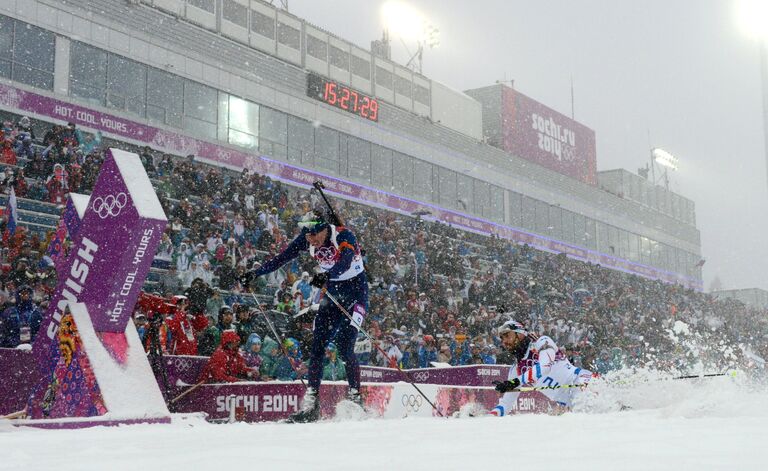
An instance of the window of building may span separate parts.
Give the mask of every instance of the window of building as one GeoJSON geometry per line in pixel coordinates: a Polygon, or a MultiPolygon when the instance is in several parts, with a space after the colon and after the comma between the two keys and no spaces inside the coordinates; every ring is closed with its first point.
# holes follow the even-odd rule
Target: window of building
{"type": "Polygon", "coordinates": [[[323,127],[318,127],[315,133],[315,164],[318,168],[329,171],[335,174],[339,174],[339,163],[340,159],[339,148],[339,134],[337,131],[323,127]]]}
{"type": "Polygon", "coordinates": [[[562,226],[562,240],[567,243],[571,243],[571,244],[575,242],[574,231],[574,214],[570,211],[563,209],[561,214],[562,226]]]}
{"type": "Polygon", "coordinates": [[[247,100],[233,96],[229,96],[228,119],[229,126],[228,137],[228,143],[249,149],[258,149],[259,145],[259,127],[260,107],[256,104],[247,100]]]}
{"type": "Polygon", "coordinates": [[[662,263],[662,256],[660,243],[652,239],[649,239],[649,243],[650,261],[651,265],[656,267],[660,267],[662,263]]]}
{"type": "Polygon", "coordinates": [[[414,191],[413,187],[414,175],[414,160],[411,156],[396,152],[393,152],[393,186],[395,191],[399,194],[407,196],[412,196],[414,191]]]}
{"type": "Polygon", "coordinates": [[[12,67],[11,76],[12,80],[38,88],[49,90],[53,90],[53,81],[55,46],[55,36],[52,32],[18,21],[14,21],[14,27],[12,55],[12,67]]]}
{"type": "Polygon", "coordinates": [[[606,253],[613,256],[619,256],[619,232],[617,228],[613,226],[609,225],[607,227],[608,245],[606,253]]]}
{"type": "Polygon", "coordinates": [[[395,92],[406,97],[411,98],[412,94],[412,83],[410,79],[401,77],[399,75],[395,75],[395,92]]]}
{"type": "Polygon", "coordinates": [[[474,180],[473,189],[474,213],[481,217],[488,217],[490,210],[490,185],[486,182],[478,180],[474,180]]]}
{"type": "Polygon", "coordinates": [[[586,217],[586,247],[592,250],[597,250],[596,220],[586,217]]]}
{"type": "Polygon", "coordinates": [[[100,106],[104,105],[107,86],[107,66],[108,60],[106,52],[79,42],[72,41],[70,51],[70,95],[100,106]]]}
{"type": "Polygon", "coordinates": [[[409,196],[412,194],[413,186],[413,158],[407,155],[395,152],[393,154],[393,183],[394,191],[401,195],[409,196]]]}
{"type": "Polygon", "coordinates": [[[278,21],[278,41],[279,43],[294,49],[299,50],[301,45],[300,40],[301,35],[299,30],[287,24],[278,21]]]}
{"type": "Polygon", "coordinates": [[[414,100],[419,103],[430,106],[430,92],[428,88],[418,84],[414,84],[414,100]]]}
{"type": "Polygon", "coordinates": [[[326,41],[322,40],[311,35],[307,33],[306,38],[307,53],[308,55],[326,62],[328,61],[328,45],[326,41]]]}
{"type": "Polygon", "coordinates": [[[548,210],[549,218],[548,225],[550,238],[551,237],[556,240],[562,240],[563,236],[562,229],[562,211],[560,206],[554,205],[549,205],[548,210]]]}
{"type": "Polygon", "coordinates": [[[522,228],[522,195],[518,193],[514,192],[509,192],[509,218],[510,216],[509,224],[514,227],[518,228],[522,228]]]}
{"type": "Polygon", "coordinates": [[[473,200],[473,185],[474,179],[466,175],[457,173],[457,201],[454,206],[462,211],[469,212],[473,210],[474,201],[473,200]]]}
{"type": "Polygon", "coordinates": [[[619,244],[618,255],[622,258],[629,259],[629,234],[626,230],[619,229],[618,233],[619,235],[619,244]]]}
{"type": "Polygon", "coordinates": [[[585,216],[580,214],[574,214],[574,242],[580,246],[585,247],[586,245],[586,235],[585,216]]]}
{"type": "Polygon", "coordinates": [[[393,191],[393,151],[389,149],[376,145],[371,145],[371,166],[372,170],[371,181],[373,185],[386,191],[393,191]]]}
{"type": "Polygon", "coordinates": [[[488,216],[493,220],[499,222],[504,222],[504,190],[501,188],[490,184],[490,205],[491,210],[488,216]]]}
{"type": "Polygon", "coordinates": [[[288,134],[287,127],[287,114],[262,106],[258,108],[260,111],[259,124],[259,149],[262,154],[275,158],[284,159],[287,157],[287,138],[288,134]]]}
{"type": "Polygon", "coordinates": [[[352,54],[351,58],[352,72],[354,75],[370,80],[371,71],[370,70],[370,62],[363,58],[352,54]]]}
{"type": "Polygon", "coordinates": [[[458,199],[457,192],[456,172],[447,169],[442,167],[438,167],[438,193],[439,191],[438,203],[442,206],[449,208],[456,208],[458,199]]]}
{"type": "Polygon", "coordinates": [[[527,230],[534,231],[536,226],[536,200],[523,195],[522,200],[522,227],[527,230]]]}
{"type": "Polygon", "coordinates": [[[314,166],[314,153],[315,129],[311,122],[288,115],[288,160],[295,163],[310,166],[314,166]]]}
{"type": "Polygon", "coordinates": [[[200,9],[212,14],[215,14],[215,0],[187,0],[189,5],[193,6],[200,9]]]}
{"type": "Polygon", "coordinates": [[[348,168],[347,175],[355,180],[370,183],[371,179],[371,144],[367,141],[350,136],[347,136],[346,143],[347,162],[348,168]]]}
{"type": "Polygon", "coordinates": [[[420,201],[429,202],[433,201],[433,165],[428,162],[414,158],[413,167],[413,188],[412,195],[420,201]]]}
{"type": "Polygon", "coordinates": [[[536,225],[535,229],[536,233],[546,236],[550,236],[551,232],[549,220],[549,205],[545,202],[536,200],[536,216],[535,214],[536,221],[536,225]]]}
{"type": "MultiPolygon", "coordinates": [[[[217,123],[217,117],[218,91],[212,88],[192,81],[185,81],[184,88],[184,123],[183,128],[202,138],[216,139],[217,123]]],[[[245,119],[251,119],[254,113],[246,113],[244,117],[238,114],[239,110],[237,98],[230,96],[229,115],[229,125],[231,131],[245,119]]],[[[253,134],[257,134],[258,130],[258,108],[255,112],[256,127],[253,134]]],[[[232,142],[231,133],[229,142],[249,148],[241,142],[232,142]]]]}
{"type": "Polygon", "coordinates": [[[247,28],[247,8],[245,5],[238,3],[233,0],[223,0],[222,7],[222,18],[243,28],[247,28]]]}
{"type": "Polygon", "coordinates": [[[13,50],[13,41],[14,19],[0,15],[0,76],[11,80],[12,74],[13,50]]]}
{"type": "Polygon", "coordinates": [[[349,53],[337,47],[330,45],[329,50],[329,60],[330,64],[340,69],[348,71],[349,69],[349,53]]]}
{"type": "Polygon", "coordinates": [[[375,69],[376,71],[376,83],[377,85],[388,89],[393,91],[393,76],[394,74],[390,71],[377,65],[375,69]]]}
{"type": "Polygon", "coordinates": [[[677,261],[674,247],[666,245],[664,245],[664,250],[665,248],[667,261],[666,269],[673,272],[677,271],[677,267],[676,265],[677,261]]]}
{"type": "Polygon", "coordinates": [[[633,261],[638,262],[640,261],[639,248],[639,238],[637,234],[631,233],[629,235],[629,251],[628,256],[629,260],[633,261]]]}
{"type": "Polygon", "coordinates": [[[273,40],[275,39],[275,18],[269,16],[255,10],[251,10],[251,30],[256,33],[266,38],[273,40]]]}
{"type": "Polygon", "coordinates": [[[641,235],[640,240],[640,258],[641,262],[645,264],[649,264],[651,256],[650,241],[647,237],[642,237],[641,235]]]}
{"type": "Polygon", "coordinates": [[[126,111],[141,117],[146,116],[146,86],[147,66],[114,54],[108,54],[106,106],[117,109],[126,111]]]}
{"type": "Polygon", "coordinates": [[[153,68],[149,68],[147,82],[152,85],[147,87],[147,117],[153,122],[164,124],[179,128],[183,127],[184,82],[182,78],[166,72],[153,68]]]}
{"type": "Polygon", "coordinates": [[[608,227],[605,223],[597,222],[597,229],[598,251],[603,253],[610,254],[608,236],[608,227]]]}

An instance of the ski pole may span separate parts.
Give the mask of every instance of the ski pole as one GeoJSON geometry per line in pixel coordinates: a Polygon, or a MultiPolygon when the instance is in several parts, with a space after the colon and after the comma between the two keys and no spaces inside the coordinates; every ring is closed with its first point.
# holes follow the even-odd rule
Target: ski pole
{"type": "Polygon", "coordinates": [[[169,401],[170,405],[175,403],[190,393],[195,390],[200,386],[205,383],[205,379],[193,385],[169,401]]]}
{"type": "Polygon", "coordinates": [[[320,180],[316,180],[318,181],[313,182],[313,186],[320,194],[322,198],[328,207],[330,215],[332,219],[332,224],[339,226],[343,225],[343,222],[338,216],[335,212],[334,209],[326,197],[323,189],[325,188],[323,182],[320,180]]]}
{"type": "MultiPolygon", "coordinates": [[[[519,387],[510,392],[524,392],[548,390],[570,388],[586,388],[590,383],[586,383],[584,384],[568,384],[553,386],[527,387],[519,387]]],[[[670,378],[666,379],[662,378],[658,381],[668,380],[672,380],[693,379],[715,377],[729,376],[733,377],[737,376],[735,370],[734,372],[722,373],[714,373],[698,375],[689,375],[670,378]]]]}
{"type": "MultiPolygon", "coordinates": [[[[439,409],[435,405],[421,390],[415,383],[411,381],[409,376],[405,371],[401,369],[399,365],[395,364],[398,371],[405,377],[407,382],[417,390],[417,391],[441,417],[445,417],[439,409]]],[[[342,306],[337,299],[324,288],[323,292],[342,312],[350,321],[354,326],[356,324],[353,318],[349,313],[347,309],[342,306]]],[[[372,345],[375,345],[376,349],[387,358],[389,358],[386,353],[361,326],[358,326],[359,331],[365,335],[372,345]]]]}
{"type": "Polygon", "coordinates": [[[291,367],[297,375],[298,378],[305,389],[307,387],[298,370],[294,365],[289,355],[281,337],[278,334],[276,329],[265,311],[262,309],[258,300],[253,292],[250,292],[253,298],[259,311],[260,311],[279,344],[284,355],[288,361],[291,367]]]}
{"type": "Polygon", "coordinates": [[[701,378],[714,377],[727,376],[736,377],[736,370],[731,372],[721,373],[715,373],[696,375],[689,375],[676,377],[672,378],[673,380],[688,379],[694,379],[701,378]]]}
{"type": "Polygon", "coordinates": [[[16,419],[23,418],[26,414],[26,408],[19,411],[8,414],[1,417],[0,418],[5,419],[16,419]]]}

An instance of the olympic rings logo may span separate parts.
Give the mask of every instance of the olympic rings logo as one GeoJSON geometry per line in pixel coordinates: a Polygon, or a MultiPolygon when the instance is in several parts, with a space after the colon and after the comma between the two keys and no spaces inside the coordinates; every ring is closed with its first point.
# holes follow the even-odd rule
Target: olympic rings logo
{"type": "Polygon", "coordinates": [[[118,216],[123,208],[127,205],[127,195],[123,192],[121,192],[116,195],[108,195],[104,197],[98,197],[94,199],[91,207],[102,220],[109,216],[114,217],[118,216]]]}
{"type": "Polygon", "coordinates": [[[404,394],[401,399],[401,404],[405,407],[407,412],[418,412],[423,403],[423,399],[421,396],[404,394]]]}
{"type": "Polygon", "coordinates": [[[192,366],[192,361],[188,359],[182,358],[175,358],[173,361],[173,365],[177,370],[179,372],[183,372],[189,370],[192,366]]]}
{"type": "Polygon", "coordinates": [[[429,372],[424,371],[420,371],[413,374],[414,379],[419,382],[425,382],[430,376],[429,372]]]}

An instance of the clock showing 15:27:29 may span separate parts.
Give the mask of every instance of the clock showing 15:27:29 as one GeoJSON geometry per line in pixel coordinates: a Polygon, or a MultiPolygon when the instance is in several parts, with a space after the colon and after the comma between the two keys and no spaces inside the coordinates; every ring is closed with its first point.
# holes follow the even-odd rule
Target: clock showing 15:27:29
{"type": "Polygon", "coordinates": [[[359,116],[372,121],[378,121],[379,104],[377,99],[331,80],[326,79],[316,74],[310,74],[308,77],[307,94],[311,97],[359,116]]]}

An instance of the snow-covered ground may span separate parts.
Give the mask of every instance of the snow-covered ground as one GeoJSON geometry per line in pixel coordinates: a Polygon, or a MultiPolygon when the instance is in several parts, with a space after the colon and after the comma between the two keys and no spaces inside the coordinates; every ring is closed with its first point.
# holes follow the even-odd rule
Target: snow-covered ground
{"type": "Polygon", "coordinates": [[[697,381],[660,381],[645,377],[638,384],[595,387],[597,393],[576,408],[582,411],[559,416],[523,415],[500,418],[487,417],[459,419],[421,418],[386,420],[340,421],[301,425],[275,424],[239,424],[213,425],[194,417],[176,417],[171,425],[144,425],[64,431],[18,429],[0,421],[0,470],[196,470],[271,469],[312,470],[479,470],[483,469],[588,470],[768,470],[768,392],[759,384],[725,378],[697,381]],[[612,411],[619,402],[633,410],[612,411]]]}

